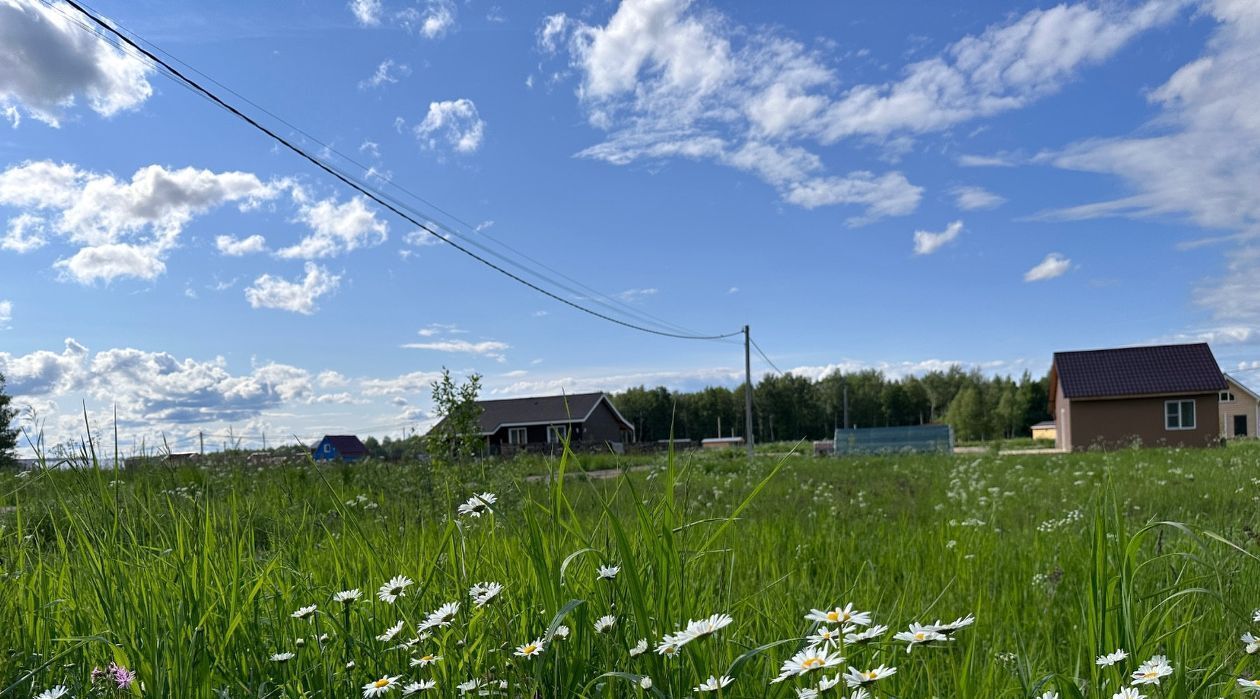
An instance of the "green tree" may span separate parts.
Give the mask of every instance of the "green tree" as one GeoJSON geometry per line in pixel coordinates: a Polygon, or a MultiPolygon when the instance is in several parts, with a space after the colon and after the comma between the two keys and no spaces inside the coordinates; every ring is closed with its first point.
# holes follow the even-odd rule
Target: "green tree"
{"type": "Polygon", "coordinates": [[[953,427],[957,439],[964,440],[984,439],[987,423],[980,390],[975,385],[967,385],[958,392],[949,406],[946,413],[946,421],[953,427]]]}
{"type": "MultiPolygon", "coordinates": [[[[456,384],[447,368],[443,367],[441,378],[431,384],[435,410],[440,420],[425,436],[425,445],[430,457],[443,456],[457,462],[469,460],[482,451],[483,439],[480,435],[479,420],[483,408],[476,403],[480,388],[481,375],[473,372],[463,384],[456,384]]],[[[398,446],[406,446],[400,442],[398,446]]]]}
{"type": "Polygon", "coordinates": [[[19,433],[16,424],[17,411],[11,406],[11,398],[5,390],[6,384],[4,375],[0,373],[0,466],[10,466],[16,464],[16,450],[19,433]]]}

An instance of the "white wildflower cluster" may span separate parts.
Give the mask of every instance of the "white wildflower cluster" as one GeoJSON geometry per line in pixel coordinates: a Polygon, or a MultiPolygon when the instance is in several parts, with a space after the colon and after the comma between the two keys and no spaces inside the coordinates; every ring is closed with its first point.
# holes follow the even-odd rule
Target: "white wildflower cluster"
{"type": "Polygon", "coordinates": [[[1037,530],[1042,533],[1048,533],[1067,528],[1079,522],[1083,519],[1084,515],[1080,509],[1074,509],[1065,514],[1062,518],[1047,520],[1038,525],[1037,530]]]}

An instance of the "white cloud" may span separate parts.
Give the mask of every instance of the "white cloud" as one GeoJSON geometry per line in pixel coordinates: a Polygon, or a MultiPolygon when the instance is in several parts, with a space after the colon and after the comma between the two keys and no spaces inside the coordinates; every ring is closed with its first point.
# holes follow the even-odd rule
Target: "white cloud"
{"type": "Polygon", "coordinates": [[[452,0],[425,0],[424,9],[407,8],[399,12],[397,16],[399,20],[408,30],[416,32],[428,39],[437,39],[443,37],[454,28],[456,21],[456,7],[452,0]]]}
{"type": "Polygon", "coordinates": [[[616,294],[616,298],[624,302],[630,303],[639,301],[651,296],[655,296],[659,291],[655,288],[633,288],[622,291],[616,294]]]}
{"type": "Polygon", "coordinates": [[[458,153],[473,153],[479,149],[484,135],[485,122],[480,118],[473,100],[461,99],[430,103],[428,112],[424,120],[413,128],[415,135],[423,147],[432,150],[437,148],[442,140],[458,153]]]}
{"type": "Polygon", "coordinates": [[[462,334],[468,332],[455,324],[433,323],[417,331],[417,334],[423,337],[432,337],[444,334],[462,334]]]}
{"type": "Polygon", "coordinates": [[[1252,244],[1238,247],[1227,254],[1227,262],[1225,271],[1195,290],[1194,298],[1197,303],[1211,311],[1215,319],[1244,327],[1233,328],[1235,333],[1244,332],[1260,336],[1260,294],[1256,293],[1260,286],[1260,246],[1252,244]]]}
{"type": "Polygon", "coordinates": [[[965,154],[960,156],[956,159],[959,165],[965,167],[1012,167],[1016,165],[1015,160],[1005,155],[993,155],[989,156],[983,155],[965,154]]]}
{"type": "Polygon", "coordinates": [[[485,341],[473,342],[465,340],[457,340],[447,339],[426,342],[408,343],[401,346],[404,348],[453,353],[465,353],[486,356],[501,361],[505,360],[504,352],[511,347],[508,343],[497,341],[485,341]]]}
{"type": "Polygon", "coordinates": [[[349,380],[339,372],[331,370],[326,370],[319,373],[316,379],[319,386],[327,388],[343,387],[349,385],[349,380]]]}
{"type": "Polygon", "coordinates": [[[1071,268],[1071,261],[1058,253],[1050,253],[1039,263],[1024,274],[1024,280],[1028,282],[1043,281],[1058,277],[1066,273],[1071,268]]]}
{"type": "Polygon", "coordinates": [[[265,183],[253,174],[242,172],[215,172],[187,167],[175,170],[152,164],[136,171],[129,182],[52,161],[29,161],[0,172],[0,204],[22,210],[10,223],[1,247],[21,252],[43,246],[53,234],[78,247],[76,253],[55,263],[63,277],[85,284],[127,277],[151,280],[165,272],[165,256],[175,247],[185,226],[195,217],[227,203],[236,203],[244,211],[283,192],[283,183],[265,183]]]}
{"type": "Polygon", "coordinates": [[[378,88],[384,85],[396,83],[401,79],[411,74],[411,68],[405,64],[398,64],[392,59],[386,59],[379,64],[372,76],[361,81],[358,86],[362,89],[378,88]]]}
{"type": "Polygon", "coordinates": [[[16,128],[19,122],[17,107],[21,107],[33,118],[58,127],[61,116],[81,99],[95,112],[106,117],[138,107],[152,95],[152,88],[147,79],[150,68],[75,24],[63,12],[73,15],[74,11],[59,2],[51,8],[35,0],[1,0],[0,6],[0,66],[0,107],[16,128]]]}
{"type": "Polygon", "coordinates": [[[12,318],[12,302],[7,300],[0,300],[0,330],[9,329],[12,318]]]}
{"type": "Polygon", "coordinates": [[[1005,202],[1004,198],[981,187],[975,186],[960,186],[952,189],[951,193],[955,198],[956,207],[966,211],[996,208],[1005,202]]]}
{"type": "Polygon", "coordinates": [[[33,396],[79,389],[84,383],[83,372],[88,351],[85,347],[72,339],[66,339],[62,353],[40,350],[24,355],[14,355],[0,351],[0,372],[6,377],[7,391],[13,396],[33,396]]]}
{"type": "Polygon", "coordinates": [[[348,6],[355,17],[356,21],[364,26],[376,26],[380,24],[383,9],[381,0],[350,0],[348,6]]]}
{"type": "Polygon", "coordinates": [[[365,395],[374,396],[391,396],[405,394],[421,394],[430,392],[432,383],[442,377],[441,372],[428,372],[418,371],[405,374],[392,379],[365,379],[360,382],[361,389],[365,395]]]}
{"type": "Polygon", "coordinates": [[[308,261],[305,265],[305,277],[295,282],[267,274],[258,277],[253,284],[245,289],[245,297],[253,308],[267,308],[283,310],[309,315],[318,309],[316,302],[320,297],[336,291],[340,284],[341,276],[332,274],[327,269],[308,261]]]}
{"type": "Polygon", "coordinates": [[[313,259],[330,257],[349,252],[362,247],[371,247],[383,243],[387,238],[388,224],[377,217],[376,212],[367,205],[367,199],[359,195],[344,203],[339,203],[333,198],[312,202],[299,190],[295,190],[295,199],[300,202],[296,220],[309,226],[313,232],[294,245],[280,249],[276,254],[283,258],[313,259]]]}
{"type": "Polygon", "coordinates": [[[1109,216],[1182,216],[1201,226],[1234,230],[1260,236],[1260,197],[1255,196],[1255,183],[1260,181],[1260,120],[1255,107],[1260,101],[1260,5],[1250,2],[1220,0],[1203,4],[1218,23],[1203,55],[1179,69],[1161,86],[1148,94],[1149,101],[1160,109],[1160,115],[1137,136],[1083,141],[1058,152],[1041,155],[1041,160],[1062,168],[1115,175],[1131,189],[1131,195],[1050,212],[1050,218],[1076,219],[1109,216]]]}
{"type": "Polygon", "coordinates": [[[937,57],[905,67],[901,80],[846,88],[821,53],[769,29],[740,27],[714,9],[684,0],[623,0],[605,25],[592,25],[560,14],[547,17],[538,31],[538,45],[545,54],[558,50],[564,40],[570,63],[580,75],[579,98],[591,125],[608,133],[604,141],[578,154],[616,164],[678,157],[710,160],[753,173],[775,187],[786,201],[804,206],[862,205],[864,213],[849,220],[856,224],[915,210],[922,192],[898,172],[827,175],[821,159],[800,144],[829,144],[852,137],[874,140],[895,156],[913,143],[906,136],[946,128],[964,121],[1020,107],[1059,89],[1083,67],[1106,60],[1140,32],[1173,19],[1184,0],[1153,0],[1134,8],[1094,8],[1080,3],[1033,11],[955,42],[937,57]]]}
{"type": "Polygon", "coordinates": [[[914,231],[914,254],[919,255],[926,255],[931,254],[958,237],[963,230],[963,222],[960,220],[949,223],[943,231],[938,233],[921,230],[914,231]]]}
{"type": "Polygon", "coordinates": [[[255,234],[242,239],[227,235],[220,235],[215,238],[215,246],[222,255],[237,257],[266,251],[266,241],[263,236],[255,234]]]}

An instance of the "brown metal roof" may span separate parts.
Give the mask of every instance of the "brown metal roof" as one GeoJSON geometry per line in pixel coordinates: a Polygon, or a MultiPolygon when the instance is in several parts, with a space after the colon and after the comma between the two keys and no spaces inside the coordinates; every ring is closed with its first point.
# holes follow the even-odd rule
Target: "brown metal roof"
{"type": "MultiPolygon", "coordinates": [[[[478,405],[483,409],[479,419],[481,434],[493,434],[503,426],[538,424],[580,423],[585,421],[605,394],[600,392],[591,393],[478,401],[478,405]]],[[[618,418],[630,429],[629,423],[617,413],[618,418]]]]}
{"type": "Polygon", "coordinates": [[[1227,384],[1207,343],[1190,344],[1135,347],[1054,353],[1054,368],[1065,397],[1070,399],[1208,392],[1224,390],[1227,384]]]}

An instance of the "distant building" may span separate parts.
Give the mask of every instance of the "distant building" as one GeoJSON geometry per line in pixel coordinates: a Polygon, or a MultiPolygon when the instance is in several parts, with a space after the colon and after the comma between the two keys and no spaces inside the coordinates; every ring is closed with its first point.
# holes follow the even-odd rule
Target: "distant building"
{"type": "Polygon", "coordinates": [[[741,437],[718,437],[714,438],[706,438],[701,441],[702,448],[707,449],[723,449],[740,447],[744,445],[744,439],[741,437]]]}
{"type": "Polygon", "coordinates": [[[355,435],[327,435],[312,449],[312,456],[315,461],[337,461],[352,462],[360,460],[367,456],[367,450],[363,443],[355,435]]]}
{"type": "Polygon", "coordinates": [[[1053,421],[1044,421],[1031,426],[1032,439],[1037,440],[1047,440],[1054,441],[1056,438],[1056,423],[1053,421]]]}
{"type": "Polygon", "coordinates": [[[607,395],[602,392],[579,394],[477,401],[482,411],[479,417],[479,434],[485,439],[488,454],[507,454],[519,451],[545,451],[558,449],[567,437],[574,451],[580,447],[617,449],[634,438],[634,428],[617,410],[607,395]]]}
{"type": "Polygon", "coordinates": [[[1225,374],[1227,388],[1220,393],[1219,402],[1221,436],[1228,438],[1257,437],[1257,425],[1260,425],[1260,396],[1233,377],[1225,374]]]}
{"type": "Polygon", "coordinates": [[[1055,353],[1050,373],[1050,408],[1056,423],[1056,447],[1066,450],[1081,450],[1093,447],[1114,448],[1133,444],[1202,447],[1220,443],[1220,397],[1228,385],[1207,343],[1120,348],[1055,353]]]}

